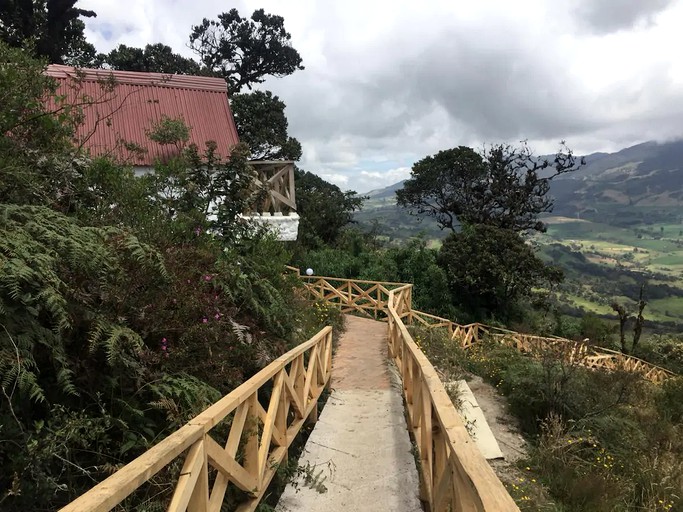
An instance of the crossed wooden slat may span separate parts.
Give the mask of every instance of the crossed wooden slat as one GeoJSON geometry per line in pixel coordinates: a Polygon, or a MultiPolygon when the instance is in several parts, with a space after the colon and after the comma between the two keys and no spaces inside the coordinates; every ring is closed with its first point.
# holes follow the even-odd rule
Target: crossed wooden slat
{"type": "Polygon", "coordinates": [[[185,451],[186,455],[168,508],[169,512],[219,512],[229,485],[234,485],[247,494],[247,499],[237,509],[242,512],[255,510],[278,466],[287,455],[288,448],[305,421],[317,421],[317,400],[329,382],[332,358],[332,330],[328,326],[312,338],[274,361],[250,379],[197,416],[180,429],[79,498],[62,509],[62,512],[91,511],[109,511],[185,451]],[[231,421],[225,445],[221,445],[208,434],[214,427],[227,420],[231,421]],[[266,409],[259,401],[259,392],[272,383],[266,409]],[[209,468],[215,469],[217,474],[211,486],[209,468]],[[242,460],[237,460],[237,452],[242,452],[242,460]]]}
{"type": "Polygon", "coordinates": [[[292,210],[296,211],[295,189],[294,178],[294,168],[292,162],[284,161],[280,162],[276,161],[255,161],[251,163],[255,170],[257,175],[253,182],[253,187],[256,193],[261,190],[266,190],[266,196],[262,204],[257,207],[262,212],[269,212],[272,208],[274,212],[282,212],[283,206],[287,206],[292,210]]]}

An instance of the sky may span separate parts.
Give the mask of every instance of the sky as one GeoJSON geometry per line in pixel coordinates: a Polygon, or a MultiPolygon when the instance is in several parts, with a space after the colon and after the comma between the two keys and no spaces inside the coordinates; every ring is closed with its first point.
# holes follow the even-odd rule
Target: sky
{"type": "Polygon", "coordinates": [[[481,148],[486,144],[527,140],[538,154],[552,153],[563,139],[576,154],[618,150],[646,140],[668,141],[683,137],[683,0],[483,0],[471,1],[435,0],[244,0],[233,2],[210,0],[80,0],[78,7],[95,10],[98,18],[86,20],[86,37],[103,53],[121,44],[138,47],[161,41],[187,57],[194,56],[188,45],[191,26],[235,7],[245,17],[258,8],[283,16],[294,46],[301,54],[305,69],[287,77],[269,79],[262,85],[285,101],[290,133],[303,144],[303,156],[298,165],[346,189],[363,192],[387,186],[410,176],[411,165],[430,154],[461,145],[481,148]]]}

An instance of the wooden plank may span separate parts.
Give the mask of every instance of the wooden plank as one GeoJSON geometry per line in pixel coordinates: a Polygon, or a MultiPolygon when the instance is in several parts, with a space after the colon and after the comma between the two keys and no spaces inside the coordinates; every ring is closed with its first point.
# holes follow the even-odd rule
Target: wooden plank
{"type": "Polygon", "coordinates": [[[249,399],[249,411],[245,427],[246,441],[244,445],[244,458],[243,467],[257,482],[257,493],[263,490],[261,483],[259,470],[258,455],[259,442],[258,441],[258,398],[255,392],[249,399]]]}
{"type": "Polygon", "coordinates": [[[207,512],[209,505],[209,490],[208,467],[208,461],[206,449],[206,440],[209,436],[205,435],[202,442],[201,459],[201,465],[199,469],[199,474],[187,507],[187,512],[207,512]]]}
{"type": "Polygon", "coordinates": [[[205,468],[205,454],[203,440],[195,442],[190,449],[180,473],[174,493],[168,508],[168,512],[185,512],[194,493],[195,485],[199,479],[202,469],[205,468]]]}
{"type": "Polygon", "coordinates": [[[254,376],[190,421],[189,424],[203,425],[206,433],[223,419],[280,371],[286,365],[311,348],[317,346],[331,330],[329,326],[324,328],[309,340],[276,359],[254,376]]]}
{"type": "Polygon", "coordinates": [[[128,464],[83,495],[62,508],[60,512],[108,512],[127,497],[145,482],[151,478],[184,451],[203,437],[203,427],[189,424],[182,427],[177,431],[128,464]]]}
{"type": "MultiPolygon", "coordinates": [[[[234,415],[231,427],[225,447],[225,452],[227,456],[234,458],[237,452],[246,420],[249,412],[249,403],[245,402],[239,406],[234,415]]],[[[220,512],[229,481],[228,476],[220,472],[216,477],[210,496],[209,512],[220,512]]]]}
{"type": "Polygon", "coordinates": [[[207,457],[212,466],[218,470],[220,474],[226,477],[243,491],[252,494],[256,493],[258,482],[256,478],[248,472],[214,440],[210,437],[206,436],[205,441],[205,445],[207,457]]]}
{"type": "Polygon", "coordinates": [[[293,382],[289,375],[284,375],[284,381],[287,393],[292,401],[292,404],[297,417],[302,418],[303,416],[304,406],[296,390],[293,382]]]}
{"type": "Polygon", "coordinates": [[[318,345],[313,347],[313,348],[309,357],[308,367],[306,372],[304,388],[303,397],[303,401],[304,405],[308,406],[309,397],[311,390],[314,372],[315,372],[315,365],[317,361],[316,355],[318,350],[318,345]]]}
{"type": "Polygon", "coordinates": [[[263,422],[263,432],[261,438],[258,454],[258,467],[259,475],[263,475],[270,450],[270,446],[278,408],[280,396],[282,392],[283,384],[282,370],[276,377],[266,417],[263,422]]]}

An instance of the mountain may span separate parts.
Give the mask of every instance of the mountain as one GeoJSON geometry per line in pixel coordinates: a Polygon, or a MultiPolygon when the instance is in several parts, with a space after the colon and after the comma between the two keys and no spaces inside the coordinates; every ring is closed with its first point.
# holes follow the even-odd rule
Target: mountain
{"type": "MultiPolygon", "coordinates": [[[[585,156],[586,166],[577,172],[557,177],[551,184],[551,194],[555,199],[554,215],[593,221],[621,227],[662,223],[680,223],[683,215],[683,140],[665,143],[647,142],[623,149],[614,153],[595,153],[585,156]]],[[[421,233],[439,238],[444,235],[430,218],[419,222],[396,205],[395,194],[403,185],[402,181],[384,188],[371,191],[362,211],[356,215],[356,220],[363,226],[374,225],[375,232],[393,238],[406,239],[421,233]]]]}
{"type": "Polygon", "coordinates": [[[589,155],[586,167],[575,173],[560,177],[553,182],[551,192],[555,199],[555,213],[566,216],[585,218],[619,226],[668,221],[678,222],[683,212],[683,140],[661,144],[649,142],[630,147],[612,154],[589,155]]]}

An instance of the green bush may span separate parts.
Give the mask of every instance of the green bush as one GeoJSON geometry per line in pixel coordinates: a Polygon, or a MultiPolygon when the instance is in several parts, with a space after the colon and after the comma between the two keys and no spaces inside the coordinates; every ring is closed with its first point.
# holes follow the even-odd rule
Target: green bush
{"type": "Polygon", "coordinates": [[[468,369],[485,377],[505,395],[513,412],[532,441],[532,450],[528,464],[548,488],[551,494],[570,510],[586,511],[603,510],[680,510],[683,506],[680,489],[683,484],[683,429],[680,404],[683,400],[683,388],[677,378],[660,387],[649,383],[636,374],[627,372],[593,371],[558,360],[558,355],[551,352],[537,353],[535,360],[510,348],[484,343],[469,349],[465,363],[468,369]]]}

